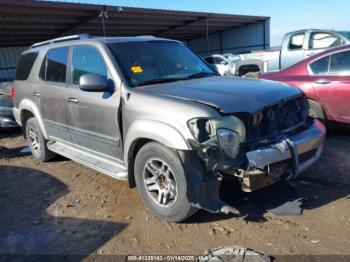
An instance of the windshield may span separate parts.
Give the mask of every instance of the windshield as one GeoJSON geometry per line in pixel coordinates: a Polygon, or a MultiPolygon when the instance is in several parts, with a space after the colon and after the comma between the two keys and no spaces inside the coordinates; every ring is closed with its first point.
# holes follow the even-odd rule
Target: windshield
{"type": "Polygon", "coordinates": [[[213,70],[188,48],[181,43],[169,41],[149,41],[145,42],[132,42],[114,43],[108,44],[118,63],[129,85],[133,87],[150,84],[154,84],[209,76],[217,74],[213,70]]]}

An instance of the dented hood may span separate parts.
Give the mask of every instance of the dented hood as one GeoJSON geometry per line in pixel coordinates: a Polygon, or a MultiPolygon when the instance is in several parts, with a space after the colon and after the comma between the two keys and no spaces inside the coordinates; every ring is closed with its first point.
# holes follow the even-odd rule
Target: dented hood
{"type": "Polygon", "coordinates": [[[233,113],[244,112],[253,113],[264,107],[284,99],[301,94],[300,90],[292,86],[271,81],[233,77],[211,77],[188,80],[184,80],[168,83],[137,87],[137,90],[189,100],[195,101],[215,107],[223,113],[233,113]]]}

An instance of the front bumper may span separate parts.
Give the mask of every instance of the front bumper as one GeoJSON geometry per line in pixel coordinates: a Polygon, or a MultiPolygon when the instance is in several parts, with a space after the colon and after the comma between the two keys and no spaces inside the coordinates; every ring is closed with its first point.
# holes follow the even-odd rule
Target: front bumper
{"type": "Polygon", "coordinates": [[[288,180],[296,177],[311,165],[316,162],[322,153],[326,130],[323,124],[316,119],[310,128],[292,136],[282,138],[280,142],[272,145],[260,148],[256,150],[247,152],[246,156],[249,162],[248,169],[243,173],[242,180],[242,190],[249,192],[262,188],[276,182],[282,178],[288,180]]]}

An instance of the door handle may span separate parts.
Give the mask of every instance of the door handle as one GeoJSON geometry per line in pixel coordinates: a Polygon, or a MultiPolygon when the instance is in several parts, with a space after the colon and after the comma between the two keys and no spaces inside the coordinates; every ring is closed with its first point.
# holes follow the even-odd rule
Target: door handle
{"type": "Polygon", "coordinates": [[[79,100],[76,98],[68,98],[68,102],[73,103],[77,103],[75,104],[79,103],[79,100]]]}
{"type": "Polygon", "coordinates": [[[309,53],[305,55],[309,57],[315,55],[315,53],[309,53]]]}
{"type": "Polygon", "coordinates": [[[321,79],[317,80],[313,83],[318,84],[327,84],[331,83],[331,81],[326,79],[321,79]]]}
{"type": "Polygon", "coordinates": [[[32,96],[36,97],[40,97],[40,93],[36,92],[32,94],[34,95],[32,96]]]}

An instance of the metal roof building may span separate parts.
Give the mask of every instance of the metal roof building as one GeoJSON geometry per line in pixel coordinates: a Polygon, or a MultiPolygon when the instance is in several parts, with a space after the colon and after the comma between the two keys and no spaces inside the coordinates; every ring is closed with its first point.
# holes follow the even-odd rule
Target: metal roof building
{"type": "MultiPolygon", "coordinates": [[[[93,35],[122,36],[151,35],[180,40],[186,42],[196,51],[203,55],[209,53],[234,53],[258,49],[264,49],[269,47],[269,17],[224,14],[151,9],[74,3],[25,0],[0,0],[0,68],[8,68],[14,67],[18,58],[18,51],[34,43],[61,36],[82,33],[93,35]]],[[[0,79],[2,73],[0,69],[0,79]]]]}

